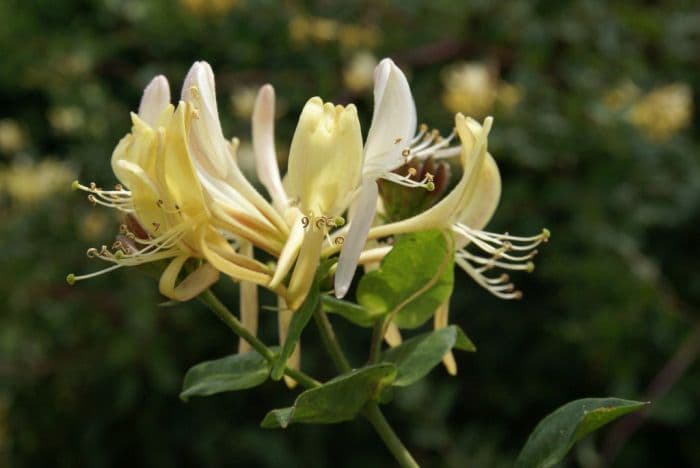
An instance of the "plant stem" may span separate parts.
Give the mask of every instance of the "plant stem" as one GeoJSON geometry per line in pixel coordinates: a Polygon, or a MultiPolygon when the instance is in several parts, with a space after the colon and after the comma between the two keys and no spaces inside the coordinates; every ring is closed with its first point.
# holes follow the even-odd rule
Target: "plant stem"
{"type": "Polygon", "coordinates": [[[320,306],[314,311],[314,318],[323,342],[328,352],[340,374],[350,372],[352,368],[344,354],[340,346],[331,324],[326,314],[320,306]]]}
{"type": "MultiPolygon", "coordinates": [[[[217,316],[226,325],[239,336],[250,344],[252,348],[262,356],[271,364],[275,358],[274,352],[270,349],[260,340],[243,326],[243,325],[227,307],[215,296],[211,290],[207,290],[199,296],[200,300],[206,304],[217,316]]],[[[319,387],[321,383],[302,372],[298,370],[286,367],[284,373],[295,380],[304,387],[308,388],[319,387]]]]}
{"type": "MultiPolygon", "coordinates": [[[[405,468],[416,468],[419,466],[395,433],[382,413],[376,402],[368,402],[365,406],[362,413],[365,417],[372,425],[387,447],[400,465],[405,468]]],[[[332,326],[327,316],[320,306],[313,314],[324,344],[329,354],[340,372],[345,373],[351,371],[351,367],[340,346],[332,326]]],[[[379,328],[379,343],[381,343],[382,332],[383,328],[382,319],[374,326],[379,328]]]]}
{"type": "Polygon", "coordinates": [[[369,353],[368,364],[374,364],[378,362],[380,355],[381,350],[381,346],[383,339],[384,335],[385,319],[381,318],[375,321],[374,323],[369,353]]]}
{"type": "Polygon", "coordinates": [[[370,422],[400,465],[405,468],[417,468],[419,466],[388,423],[377,404],[373,402],[366,404],[363,414],[369,422],[370,422]]]}

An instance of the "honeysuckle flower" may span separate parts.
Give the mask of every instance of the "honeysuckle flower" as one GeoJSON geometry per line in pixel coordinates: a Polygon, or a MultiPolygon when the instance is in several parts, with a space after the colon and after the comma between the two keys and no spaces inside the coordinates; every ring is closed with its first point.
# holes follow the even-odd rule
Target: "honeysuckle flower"
{"type": "Polygon", "coordinates": [[[214,73],[207,62],[196,62],[191,68],[183,84],[182,99],[192,105],[197,112],[197,118],[193,120],[189,143],[195,170],[204,190],[208,196],[208,203],[214,225],[239,238],[244,239],[275,256],[279,255],[289,233],[289,227],[282,217],[249,182],[240,169],[236,161],[237,138],[230,142],[224,138],[218,114],[215,90],[214,73]]]}
{"type": "Polygon", "coordinates": [[[354,105],[342,106],[324,103],[319,97],[308,100],[302,112],[291,144],[287,177],[288,195],[303,214],[302,222],[306,230],[297,262],[289,284],[288,301],[290,307],[295,310],[306,296],[320,259],[322,243],[330,228],[340,224],[340,215],[346,211],[360,179],[362,168],[362,140],[359,119],[354,105]]]}
{"type": "Polygon", "coordinates": [[[110,251],[105,245],[100,249],[89,249],[87,254],[115,264],[95,273],[81,276],[69,275],[67,279],[71,283],[122,267],[162,260],[170,261],[160,277],[159,289],[166,297],[182,301],[190,299],[206,289],[218,279],[220,271],[236,279],[267,285],[270,279],[267,267],[237,253],[229,241],[212,222],[209,198],[203,188],[194,166],[190,146],[191,131],[200,114],[189,103],[181,101],[175,109],[169,102],[170,96],[168,82],[163,76],[157,76],[146,88],[137,114],[132,114],[132,131],[119,142],[112,155],[112,167],[120,183],[112,190],[101,189],[93,183],[88,186],[75,182],[74,187],[89,193],[88,197],[91,202],[117,209],[127,214],[127,222],[121,226],[119,238],[110,251]],[[204,260],[177,285],[177,280],[189,258],[204,260]]]}
{"type": "Polygon", "coordinates": [[[500,174],[494,159],[487,151],[487,138],[493,122],[491,116],[485,119],[483,125],[458,113],[455,118],[456,130],[461,141],[460,155],[463,171],[460,181],[448,195],[429,210],[407,219],[372,228],[367,239],[372,239],[428,229],[450,229],[457,237],[455,262],[479,284],[493,294],[504,299],[517,299],[522,293],[515,291],[506,274],[491,278],[485,273],[494,268],[530,271],[534,268],[531,260],[537,252],[535,247],[548,240],[549,233],[546,229],[540,234],[526,237],[482,231],[495,211],[500,198],[501,184],[500,174]],[[466,247],[475,247],[481,254],[470,253],[466,247]]]}
{"type": "Polygon", "coordinates": [[[338,298],[342,297],[347,293],[376,210],[378,198],[377,179],[383,179],[407,186],[431,190],[434,186],[430,177],[416,182],[409,176],[401,176],[393,172],[413,157],[424,157],[433,155],[447,146],[454,135],[442,140],[434,133],[428,133],[426,126],[422,125],[416,136],[417,121],[415,105],[405,74],[389,59],[385,57],[375,69],[374,108],[371,124],[364,147],[364,162],[362,174],[363,183],[355,204],[354,212],[339,260],[335,281],[335,293],[338,298]]]}

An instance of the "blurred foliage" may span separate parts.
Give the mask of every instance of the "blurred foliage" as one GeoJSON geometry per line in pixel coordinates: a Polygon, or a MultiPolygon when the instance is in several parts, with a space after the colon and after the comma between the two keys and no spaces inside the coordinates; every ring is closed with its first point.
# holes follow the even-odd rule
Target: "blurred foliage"
{"type": "MultiPolygon", "coordinates": [[[[300,109],[307,98],[317,94],[340,103],[355,101],[367,123],[373,103],[367,75],[377,57],[392,56],[410,76],[420,118],[449,134],[452,110],[492,113],[496,119],[489,146],[502,171],[505,193],[491,229],[527,234],[548,226],[554,235],[540,256],[536,274],[516,278],[526,297],[517,303],[493,299],[459,272],[451,318],[466,330],[480,350],[460,357],[457,379],[436,370],[427,381],[398,391],[387,415],[425,466],[508,467],[536,421],[565,402],[590,395],[642,399],[648,384],[700,320],[700,279],[697,243],[700,236],[700,122],[697,111],[700,93],[700,9],[695,0],[607,2],[599,0],[508,2],[440,0],[427,1],[111,0],[0,0],[0,244],[0,465],[18,467],[41,466],[387,466],[391,460],[367,424],[358,421],[327,428],[299,426],[273,433],[257,427],[268,408],[288,406],[293,398],[277,384],[268,383],[256,391],[221,395],[184,404],[178,399],[183,373],[193,364],[232,352],[237,343],[212,315],[195,303],[165,309],[149,275],[126,269],[69,288],[64,275],[100,268],[84,257],[86,247],[111,242],[119,221],[69,190],[69,174],[105,185],[114,183],[108,161],[112,149],[131,124],[127,113],[137,106],[142,87],[157,73],[167,74],[175,90],[193,60],[205,59],[214,67],[226,134],[248,140],[251,88],[271,82],[279,95],[278,150],[284,156],[300,109]]],[[[622,450],[614,466],[700,466],[700,369],[695,362],[665,398],[655,402],[649,419],[622,450]]],[[[332,371],[312,330],[304,334],[303,365],[322,377],[332,371]]],[[[593,466],[605,430],[582,446],[567,466],[593,466]]],[[[358,364],[370,337],[349,337],[345,324],[335,317],[341,340],[353,350],[358,364]]],[[[237,287],[223,280],[216,290],[234,305],[237,287]]],[[[263,316],[263,338],[274,341],[274,318],[263,316]]],[[[249,151],[240,158],[251,167],[249,151]]]]}

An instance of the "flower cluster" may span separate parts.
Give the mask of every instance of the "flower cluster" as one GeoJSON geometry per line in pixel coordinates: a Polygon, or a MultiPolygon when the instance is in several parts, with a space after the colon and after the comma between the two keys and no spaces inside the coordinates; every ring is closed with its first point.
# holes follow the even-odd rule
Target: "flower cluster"
{"type": "MultiPolygon", "coordinates": [[[[75,182],[74,187],[88,193],[89,202],[123,211],[125,220],[112,247],[90,248],[87,254],[113,264],[104,270],[82,276],[68,275],[70,283],[122,267],[165,261],[159,284],[160,292],[172,300],[185,301],[199,295],[217,281],[221,273],[242,284],[242,321],[254,332],[257,325],[257,286],[268,288],[280,297],[280,333],[284,336],[290,317],[307,296],[322,258],[333,260],[335,295],[341,298],[347,293],[358,265],[377,264],[391,249],[391,244],[377,244],[377,240],[433,228],[451,232],[455,239],[455,262],[480,285],[498,297],[510,299],[521,297],[505,273],[492,275],[494,269],[531,271],[537,246],[548,239],[548,231],[527,237],[483,231],[498,205],[502,185],[496,162],[488,151],[488,136],[494,120],[489,116],[481,123],[457,113],[454,130],[445,138],[424,124],[418,126],[414,101],[405,74],[389,59],[383,59],[374,70],[374,113],[364,142],[356,107],[330,104],[317,97],[310,98],[302,109],[290,147],[286,177],[282,177],[277,163],[274,132],[275,92],[269,84],[259,90],[252,111],[252,138],[257,175],[270,197],[264,197],[245,177],[237,161],[238,139],[225,139],[220,125],[212,68],[205,62],[195,62],[185,79],[178,104],[172,106],[168,81],[159,75],[145,89],[138,113],[132,114],[132,131],[119,142],[112,156],[112,167],[119,183],[111,189],[75,182]],[[384,215],[384,204],[377,183],[400,185],[411,190],[444,193],[404,219],[389,219],[384,215]],[[446,192],[448,172],[439,161],[449,158],[457,159],[462,174],[450,192],[446,192]],[[255,258],[258,251],[275,260],[264,263],[255,258]],[[439,175],[428,171],[441,166],[439,175]]],[[[435,312],[435,327],[447,326],[447,304],[435,312]]]]}

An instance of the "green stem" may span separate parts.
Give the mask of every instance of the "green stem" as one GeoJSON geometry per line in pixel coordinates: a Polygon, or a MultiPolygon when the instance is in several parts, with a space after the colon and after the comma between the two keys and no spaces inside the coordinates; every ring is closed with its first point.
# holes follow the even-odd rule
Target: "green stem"
{"type": "Polygon", "coordinates": [[[325,347],[340,374],[350,372],[352,368],[344,354],[340,346],[331,324],[326,314],[320,306],[314,311],[314,318],[325,347]]]}
{"type": "Polygon", "coordinates": [[[383,340],[384,334],[385,318],[380,318],[375,321],[373,326],[372,339],[370,346],[369,358],[368,359],[368,364],[374,364],[378,362],[380,357],[381,349],[381,345],[383,340]]]}
{"type": "Polygon", "coordinates": [[[419,466],[388,423],[377,404],[372,402],[366,405],[363,413],[366,418],[372,425],[387,447],[391,452],[401,467],[408,468],[417,468],[419,466]]]}
{"type": "MultiPolygon", "coordinates": [[[[400,465],[405,468],[415,468],[419,466],[412,457],[391,427],[375,402],[368,402],[363,411],[365,418],[370,422],[385,444],[400,465]]],[[[345,373],[351,371],[351,367],[340,346],[335,334],[332,326],[327,316],[320,306],[313,314],[324,344],[329,354],[340,372],[345,373]]],[[[381,329],[383,324],[379,323],[380,329],[378,335],[382,336],[381,329]]]]}
{"type": "MultiPolygon", "coordinates": [[[[260,340],[248,330],[243,325],[227,307],[215,296],[211,290],[207,290],[198,297],[217,315],[217,317],[239,336],[250,344],[252,348],[265,358],[268,362],[272,363],[275,358],[274,352],[270,349],[260,340]]],[[[284,373],[295,380],[304,387],[311,388],[321,386],[320,382],[300,371],[286,367],[284,373]]]]}

